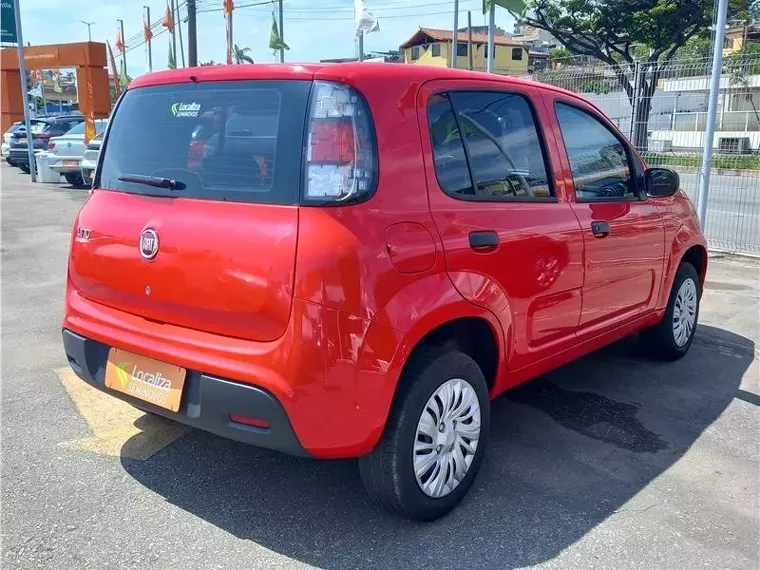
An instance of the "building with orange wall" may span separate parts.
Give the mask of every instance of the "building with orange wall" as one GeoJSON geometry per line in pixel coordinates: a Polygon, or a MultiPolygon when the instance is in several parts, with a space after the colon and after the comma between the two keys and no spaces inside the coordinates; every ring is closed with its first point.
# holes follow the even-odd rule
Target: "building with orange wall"
{"type": "MultiPolygon", "coordinates": [[[[106,67],[106,44],[95,42],[77,43],[24,47],[24,62],[28,70],[75,68],[79,97],[79,109],[86,117],[91,111],[96,119],[106,117],[110,114],[111,107],[108,79],[106,67]]],[[[24,112],[17,48],[0,49],[0,132],[4,132],[13,122],[23,120],[24,112]]]]}

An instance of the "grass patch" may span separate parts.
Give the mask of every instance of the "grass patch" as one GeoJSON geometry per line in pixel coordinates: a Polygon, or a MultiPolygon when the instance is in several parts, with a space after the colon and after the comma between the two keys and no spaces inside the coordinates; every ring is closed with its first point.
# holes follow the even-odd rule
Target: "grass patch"
{"type": "MultiPolygon", "coordinates": [[[[718,169],[756,170],[760,171],[760,155],[714,155],[712,161],[712,167],[718,169]]],[[[649,153],[642,155],[649,166],[685,166],[699,168],[701,164],[701,156],[649,153]]]]}

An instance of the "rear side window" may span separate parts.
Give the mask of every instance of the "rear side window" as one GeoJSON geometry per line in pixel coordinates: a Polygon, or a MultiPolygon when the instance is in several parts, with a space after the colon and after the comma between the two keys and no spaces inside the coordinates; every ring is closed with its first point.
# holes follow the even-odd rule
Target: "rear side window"
{"type": "Polygon", "coordinates": [[[442,189],[455,197],[475,199],[543,199],[552,197],[544,152],[531,109],[526,99],[519,94],[487,91],[483,92],[453,92],[448,95],[448,110],[440,99],[431,100],[429,113],[436,171],[442,189]]]}
{"type": "Polygon", "coordinates": [[[152,195],[176,195],[192,198],[292,205],[298,201],[304,128],[311,81],[245,81],[241,82],[208,82],[136,88],[126,92],[112,120],[96,185],[105,189],[152,195]],[[160,187],[164,180],[176,181],[178,190],[160,187]],[[135,178],[146,180],[151,183],[135,182],[135,178]]]}

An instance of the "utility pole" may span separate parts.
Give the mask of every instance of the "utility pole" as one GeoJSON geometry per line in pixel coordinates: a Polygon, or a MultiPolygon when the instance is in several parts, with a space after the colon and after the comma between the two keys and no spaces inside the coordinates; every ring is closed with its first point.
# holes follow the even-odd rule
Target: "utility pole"
{"type": "Polygon", "coordinates": [[[96,22],[92,22],[82,21],[80,22],[87,26],[88,30],[88,42],[90,42],[92,41],[91,36],[91,26],[96,22]]]}
{"type": "MultiPolygon", "coordinates": [[[[152,40],[148,39],[146,42],[148,61],[148,66],[149,72],[152,72],[152,40]]],[[[147,24],[149,31],[151,27],[150,6],[144,6],[146,13],[147,24]]]]}
{"type": "Polygon", "coordinates": [[[489,13],[488,34],[487,47],[488,51],[487,58],[487,73],[493,73],[494,69],[494,46],[495,24],[495,3],[491,2],[489,13]]]}
{"type": "MultiPolygon", "coordinates": [[[[284,37],[283,32],[284,34],[283,11],[283,0],[279,0],[279,32],[280,40],[284,42],[284,37]]],[[[280,63],[284,63],[284,48],[281,47],[279,51],[280,51],[280,63]]]]}
{"type": "Polygon", "coordinates": [[[472,40],[472,21],[471,17],[472,15],[471,11],[468,11],[468,69],[473,71],[473,61],[472,40]]]}
{"type": "MultiPolygon", "coordinates": [[[[128,71],[126,59],[126,46],[123,46],[122,57],[125,72],[128,77],[128,71]]],[[[118,21],[120,25],[121,42],[125,42],[124,27],[124,23],[122,19],[116,21],[118,21]]]]}
{"type": "Polygon", "coordinates": [[[716,19],[712,67],[709,88],[707,122],[705,132],[704,145],[697,205],[698,215],[701,227],[705,228],[708,194],[711,170],[714,137],[720,81],[722,70],[722,50],[725,34],[728,0],[719,0],[716,19]]]}
{"type": "Polygon", "coordinates": [[[177,56],[176,29],[178,25],[177,19],[177,15],[175,9],[175,4],[174,0],[171,0],[170,5],[170,10],[173,24],[175,29],[172,33],[172,48],[174,63],[176,68],[178,61],[177,56]]]}
{"type": "Polygon", "coordinates": [[[232,10],[229,10],[226,15],[227,31],[227,58],[226,62],[228,65],[233,63],[233,59],[232,55],[233,49],[233,29],[232,10]]]}
{"type": "Polygon", "coordinates": [[[24,117],[27,140],[28,157],[31,177],[31,182],[36,182],[36,167],[31,129],[30,112],[28,98],[28,88],[26,66],[24,58],[24,53],[19,0],[13,1],[17,38],[17,45],[22,94],[22,99],[24,107],[24,117]]]}
{"type": "Polygon", "coordinates": [[[458,41],[458,22],[459,4],[459,0],[454,0],[454,16],[452,38],[452,50],[450,62],[450,68],[457,68],[458,41]]]}
{"type": "Polygon", "coordinates": [[[198,64],[197,57],[197,35],[196,12],[196,0],[187,0],[186,5],[188,21],[188,65],[195,68],[198,64]]]}
{"type": "Polygon", "coordinates": [[[175,2],[176,8],[177,19],[175,23],[178,29],[180,47],[181,61],[182,67],[186,67],[185,61],[184,46],[182,35],[182,23],[180,14],[179,9],[179,0],[172,0],[175,2]]]}
{"type": "Polygon", "coordinates": [[[362,62],[364,58],[364,32],[362,31],[358,37],[359,55],[359,62],[362,62]]]}

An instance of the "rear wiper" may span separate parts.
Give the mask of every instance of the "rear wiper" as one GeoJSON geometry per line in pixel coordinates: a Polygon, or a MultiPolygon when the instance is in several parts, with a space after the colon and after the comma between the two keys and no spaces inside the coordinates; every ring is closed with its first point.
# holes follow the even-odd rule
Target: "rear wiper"
{"type": "Polygon", "coordinates": [[[180,181],[171,178],[142,175],[123,175],[118,178],[119,181],[146,185],[161,188],[165,188],[173,191],[176,190],[182,190],[186,188],[186,184],[180,181]]]}

